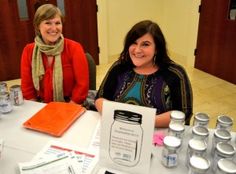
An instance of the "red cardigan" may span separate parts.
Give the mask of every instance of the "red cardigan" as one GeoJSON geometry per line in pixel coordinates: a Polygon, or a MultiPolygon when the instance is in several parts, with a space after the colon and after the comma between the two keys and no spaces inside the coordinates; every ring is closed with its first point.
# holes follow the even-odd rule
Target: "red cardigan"
{"type": "MultiPolygon", "coordinates": [[[[89,76],[88,63],[83,50],[82,46],[78,43],[74,41],[64,38],[64,49],[61,55],[62,68],[63,74],[63,88],[64,96],[77,103],[81,104],[86,98],[88,93],[89,83],[89,76]]],[[[47,80],[44,80],[40,83],[43,83],[42,87],[51,89],[49,93],[50,98],[45,101],[45,95],[44,90],[36,91],[33,84],[32,75],[32,68],[31,66],[33,50],[35,43],[31,43],[26,45],[23,51],[21,59],[21,84],[23,95],[25,99],[35,99],[39,97],[45,102],[49,102],[53,100],[52,81],[52,74],[53,68],[46,69],[45,70],[45,74],[43,78],[47,80]],[[52,71],[48,74],[47,71],[52,71]],[[49,78],[50,82],[48,81],[49,78]]],[[[43,61],[44,63],[44,67],[46,68],[46,55],[42,54],[43,61]]]]}

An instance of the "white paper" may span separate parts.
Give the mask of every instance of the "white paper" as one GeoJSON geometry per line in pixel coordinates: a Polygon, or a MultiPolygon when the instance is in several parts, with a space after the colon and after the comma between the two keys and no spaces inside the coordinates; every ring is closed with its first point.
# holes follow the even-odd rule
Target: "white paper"
{"type": "Polygon", "coordinates": [[[68,155],[64,156],[63,157],[45,160],[40,160],[31,162],[19,163],[20,173],[23,174],[65,174],[77,174],[81,173],[81,168],[78,168],[77,166],[77,162],[72,158],[68,155]]]}
{"type": "Polygon", "coordinates": [[[154,124],[156,109],[134,105],[114,102],[109,101],[105,101],[103,104],[102,118],[101,125],[101,129],[99,162],[99,166],[127,173],[138,174],[144,174],[149,173],[151,156],[152,142],[153,135],[154,129],[154,124]],[[129,115],[129,112],[132,116],[128,117],[124,113],[124,118],[127,120],[116,121],[113,114],[120,111],[129,115]],[[132,121],[131,117],[135,119],[136,114],[139,121],[132,121]]]}
{"type": "MultiPolygon", "coordinates": [[[[61,167],[62,172],[67,172],[67,174],[68,174],[70,166],[67,165],[69,159],[69,163],[72,163],[73,160],[73,164],[72,168],[74,169],[74,173],[70,173],[73,174],[89,174],[96,164],[98,160],[98,157],[96,153],[90,150],[79,148],[74,146],[59,142],[55,141],[51,141],[33,158],[32,162],[34,163],[38,163],[42,162],[49,161],[52,159],[59,159],[64,157],[65,156],[69,156],[69,158],[65,160],[60,160],[60,163],[50,163],[49,167],[54,167],[55,164],[58,169],[60,169],[61,167]]],[[[20,163],[19,165],[20,169],[24,166],[29,165],[34,165],[30,163],[20,163]]],[[[23,173],[21,174],[25,174],[27,173],[23,173]]]]}
{"type": "Polygon", "coordinates": [[[99,151],[100,145],[100,136],[101,122],[99,121],[95,129],[90,143],[89,148],[89,149],[97,151],[99,151]]]}
{"type": "Polygon", "coordinates": [[[1,155],[3,151],[3,139],[0,139],[0,157],[1,159],[1,155]]]}

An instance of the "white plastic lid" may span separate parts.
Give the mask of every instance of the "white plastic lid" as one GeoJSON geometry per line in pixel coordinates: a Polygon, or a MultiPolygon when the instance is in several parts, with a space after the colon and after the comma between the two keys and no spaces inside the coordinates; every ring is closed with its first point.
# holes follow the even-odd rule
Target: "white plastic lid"
{"type": "Polygon", "coordinates": [[[209,169],[210,165],[210,161],[203,157],[193,155],[190,159],[190,166],[191,166],[196,169],[198,169],[202,171],[205,171],[209,169]]]}
{"type": "Polygon", "coordinates": [[[219,117],[218,115],[217,121],[222,124],[230,126],[234,125],[233,124],[233,120],[230,116],[224,115],[220,115],[219,117]]]}
{"type": "Polygon", "coordinates": [[[204,136],[208,136],[209,135],[209,131],[206,127],[202,126],[194,126],[192,130],[192,133],[197,135],[204,136]]]}
{"type": "Polygon", "coordinates": [[[231,135],[229,131],[225,129],[216,129],[214,133],[214,136],[223,140],[230,140],[231,139],[231,135]]]}
{"type": "Polygon", "coordinates": [[[205,141],[197,139],[193,139],[195,138],[189,140],[189,144],[188,142],[190,148],[198,151],[205,151],[207,149],[207,145],[205,141]]]}
{"type": "Polygon", "coordinates": [[[235,154],[235,150],[234,146],[226,142],[219,142],[218,144],[217,142],[216,149],[219,153],[220,153],[224,155],[231,156],[233,156],[235,154]]]}
{"type": "Polygon", "coordinates": [[[181,111],[175,110],[170,112],[172,113],[170,114],[171,118],[171,119],[182,120],[184,121],[185,119],[185,113],[181,111]]]}
{"type": "Polygon", "coordinates": [[[209,120],[209,115],[205,113],[201,112],[197,112],[197,114],[196,112],[194,118],[197,120],[204,122],[208,122],[209,120]]]}
{"type": "Polygon", "coordinates": [[[169,147],[171,147],[178,148],[181,144],[181,140],[179,138],[172,136],[167,136],[165,137],[163,142],[165,143],[163,144],[169,147]]]}
{"type": "Polygon", "coordinates": [[[177,123],[170,123],[169,126],[170,129],[175,131],[180,132],[184,131],[185,129],[184,125],[177,123]]]}
{"type": "Polygon", "coordinates": [[[236,172],[236,165],[232,160],[224,158],[223,158],[219,160],[217,164],[219,169],[222,171],[223,171],[229,174],[235,174],[236,172]]]}

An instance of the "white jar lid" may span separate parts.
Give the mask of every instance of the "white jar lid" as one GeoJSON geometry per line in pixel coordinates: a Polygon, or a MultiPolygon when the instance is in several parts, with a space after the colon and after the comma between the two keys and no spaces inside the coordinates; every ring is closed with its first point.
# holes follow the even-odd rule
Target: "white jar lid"
{"type": "Polygon", "coordinates": [[[236,172],[236,165],[232,160],[224,158],[223,158],[219,160],[217,164],[219,169],[222,171],[223,171],[229,174],[235,174],[236,172]]]}
{"type": "Polygon", "coordinates": [[[173,111],[171,111],[170,115],[171,119],[181,120],[185,120],[185,113],[181,111],[175,110],[173,111]]]}
{"type": "Polygon", "coordinates": [[[216,147],[216,151],[223,155],[232,156],[235,154],[235,150],[234,146],[226,142],[221,142],[217,143],[216,147]]]}
{"type": "Polygon", "coordinates": [[[198,151],[205,151],[207,149],[207,145],[205,141],[197,139],[193,139],[195,138],[191,139],[190,139],[188,144],[190,148],[198,151]]]}
{"type": "Polygon", "coordinates": [[[197,135],[204,136],[208,136],[209,135],[209,131],[206,127],[202,126],[201,126],[197,125],[199,126],[194,126],[192,130],[192,133],[197,135]]]}
{"type": "Polygon", "coordinates": [[[194,168],[195,169],[197,169],[201,171],[207,171],[209,169],[210,165],[210,161],[207,159],[203,157],[199,156],[197,156],[193,155],[190,159],[190,166],[194,168]]]}
{"type": "Polygon", "coordinates": [[[214,136],[223,140],[230,140],[231,139],[231,135],[229,131],[225,129],[216,129],[214,133],[214,136]]]}
{"type": "Polygon", "coordinates": [[[185,130],[185,128],[183,124],[177,123],[170,123],[169,126],[170,130],[175,130],[173,131],[181,132],[185,130]]]}
{"type": "Polygon", "coordinates": [[[204,122],[208,122],[209,120],[209,115],[205,113],[201,112],[197,112],[196,114],[195,112],[194,118],[199,121],[204,122]]]}
{"type": "Polygon", "coordinates": [[[172,148],[176,148],[180,147],[181,143],[181,140],[179,138],[172,136],[167,136],[163,139],[165,140],[163,141],[165,146],[172,147],[172,148]]]}
{"type": "Polygon", "coordinates": [[[230,116],[224,115],[220,115],[219,117],[218,115],[217,122],[219,122],[220,124],[229,125],[227,126],[232,126],[233,124],[233,120],[230,116]]]}

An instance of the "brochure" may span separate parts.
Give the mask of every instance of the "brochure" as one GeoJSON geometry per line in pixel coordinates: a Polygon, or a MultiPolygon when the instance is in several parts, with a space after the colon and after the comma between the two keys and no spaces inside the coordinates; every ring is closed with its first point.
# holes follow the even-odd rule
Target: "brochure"
{"type": "Polygon", "coordinates": [[[19,163],[19,166],[21,174],[39,174],[40,172],[46,174],[64,174],[62,173],[71,174],[90,174],[96,165],[98,161],[98,157],[97,152],[91,150],[80,148],[60,142],[56,141],[50,141],[32,160],[31,162],[21,163],[19,163]]]}

